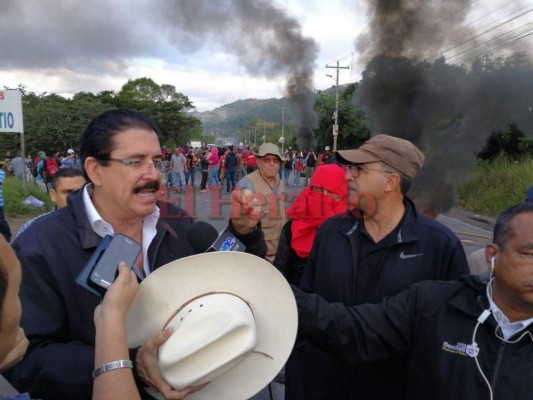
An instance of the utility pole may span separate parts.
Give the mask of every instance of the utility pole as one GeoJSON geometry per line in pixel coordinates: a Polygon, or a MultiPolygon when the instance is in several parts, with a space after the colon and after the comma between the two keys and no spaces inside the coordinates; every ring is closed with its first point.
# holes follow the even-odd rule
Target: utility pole
{"type": "MultiPolygon", "coordinates": [[[[333,152],[337,151],[338,125],[338,119],[339,97],[339,69],[349,69],[349,66],[344,67],[339,65],[339,61],[337,61],[335,66],[330,66],[326,65],[326,68],[336,68],[336,80],[335,78],[336,86],[336,91],[335,112],[334,116],[333,137],[333,152]]],[[[329,76],[333,78],[330,74],[329,76]]]]}
{"type": "Polygon", "coordinates": [[[282,129],[281,136],[280,140],[282,149],[281,150],[282,156],[284,153],[284,144],[285,140],[284,135],[284,107],[282,107],[282,129]]]}

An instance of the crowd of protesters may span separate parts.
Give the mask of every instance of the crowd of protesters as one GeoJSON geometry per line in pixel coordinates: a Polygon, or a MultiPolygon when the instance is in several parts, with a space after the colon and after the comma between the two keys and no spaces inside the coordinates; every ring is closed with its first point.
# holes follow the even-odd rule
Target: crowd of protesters
{"type": "MultiPolygon", "coordinates": [[[[209,145],[200,147],[182,146],[176,147],[172,153],[164,144],[161,151],[165,166],[164,178],[166,189],[175,190],[182,193],[186,193],[187,189],[195,186],[195,182],[199,182],[200,192],[206,192],[213,188],[220,189],[225,189],[228,193],[234,190],[237,182],[245,176],[257,170],[257,162],[255,154],[259,148],[251,146],[236,146],[232,145],[222,146],[209,145]],[[198,171],[200,175],[200,182],[196,177],[198,171]]],[[[313,151],[288,149],[284,154],[279,173],[285,185],[303,186],[301,178],[305,178],[303,185],[307,187],[316,166],[334,162],[334,158],[327,145],[323,154],[318,155],[313,151]]]]}
{"type": "Polygon", "coordinates": [[[36,184],[45,191],[50,190],[52,178],[59,169],[64,168],[72,168],[82,172],[82,167],[81,162],[76,152],[72,149],[68,149],[64,154],[58,151],[38,151],[35,158],[29,153],[23,161],[20,151],[16,153],[15,157],[12,157],[10,152],[7,152],[3,162],[2,169],[6,176],[14,176],[20,180],[24,179],[28,182],[36,184]]]}

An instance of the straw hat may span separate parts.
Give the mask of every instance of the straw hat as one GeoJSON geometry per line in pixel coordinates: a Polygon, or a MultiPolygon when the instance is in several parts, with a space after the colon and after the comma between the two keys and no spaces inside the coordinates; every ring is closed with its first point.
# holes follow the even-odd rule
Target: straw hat
{"type": "MultiPolygon", "coordinates": [[[[159,366],[164,379],[177,389],[209,382],[203,389],[188,396],[187,399],[219,399],[248,399],[265,387],[283,367],[293,347],[297,329],[297,308],[292,291],[281,273],[264,259],[243,252],[213,252],[182,258],[157,269],[142,282],[138,293],[126,317],[126,325],[129,347],[138,347],[168,326],[174,327],[174,333],[159,350],[159,366]]],[[[149,391],[154,397],[163,398],[158,395],[149,391]]]]}

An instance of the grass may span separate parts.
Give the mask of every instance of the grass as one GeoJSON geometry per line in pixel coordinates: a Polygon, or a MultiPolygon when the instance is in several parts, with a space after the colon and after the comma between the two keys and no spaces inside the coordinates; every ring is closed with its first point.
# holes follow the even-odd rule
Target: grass
{"type": "Polygon", "coordinates": [[[35,185],[31,183],[26,184],[27,194],[24,194],[22,186],[22,181],[14,177],[10,176],[5,178],[3,186],[4,210],[6,218],[13,218],[23,216],[36,216],[51,209],[53,206],[49,198],[48,194],[40,189],[35,185]],[[32,195],[40,200],[44,201],[46,205],[40,208],[23,204],[22,201],[30,195],[32,195]]]}
{"type": "Polygon", "coordinates": [[[519,161],[514,161],[504,157],[500,157],[491,162],[480,161],[474,170],[470,179],[459,191],[458,201],[456,207],[479,214],[492,217],[496,217],[504,210],[513,205],[523,202],[526,194],[527,188],[533,184],[533,157],[526,158],[519,161]]]}

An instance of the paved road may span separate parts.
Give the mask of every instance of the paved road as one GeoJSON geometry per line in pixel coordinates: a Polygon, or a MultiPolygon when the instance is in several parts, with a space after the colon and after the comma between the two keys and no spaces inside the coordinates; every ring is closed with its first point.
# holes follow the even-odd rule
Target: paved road
{"type": "Polygon", "coordinates": [[[492,232],[494,223],[493,219],[487,217],[465,212],[461,210],[455,209],[444,215],[441,215],[436,219],[451,229],[460,239],[466,252],[467,256],[473,252],[481,248],[484,248],[486,244],[492,242],[492,232]]]}

